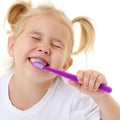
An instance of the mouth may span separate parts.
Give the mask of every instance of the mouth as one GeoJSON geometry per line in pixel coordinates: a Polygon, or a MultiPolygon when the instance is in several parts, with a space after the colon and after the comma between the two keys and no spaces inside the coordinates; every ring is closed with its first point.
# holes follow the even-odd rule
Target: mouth
{"type": "Polygon", "coordinates": [[[50,65],[45,59],[41,58],[39,58],[29,57],[28,60],[31,61],[29,62],[33,64],[35,62],[39,62],[43,64],[45,66],[49,66],[50,65]]]}

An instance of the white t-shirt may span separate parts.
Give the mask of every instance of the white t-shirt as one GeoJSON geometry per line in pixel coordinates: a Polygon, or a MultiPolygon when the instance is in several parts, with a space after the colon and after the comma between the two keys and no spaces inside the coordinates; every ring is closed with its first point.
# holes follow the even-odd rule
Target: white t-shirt
{"type": "Polygon", "coordinates": [[[75,88],[71,86],[64,82],[65,81],[61,79],[57,79],[53,85],[49,88],[47,92],[41,100],[36,104],[30,108],[24,111],[18,109],[12,105],[10,99],[9,101],[8,89],[9,81],[11,77],[13,74],[13,72],[10,72],[0,78],[0,120],[100,120],[100,113],[99,109],[95,103],[91,98],[92,97],[87,96],[79,91],[75,88]]]}

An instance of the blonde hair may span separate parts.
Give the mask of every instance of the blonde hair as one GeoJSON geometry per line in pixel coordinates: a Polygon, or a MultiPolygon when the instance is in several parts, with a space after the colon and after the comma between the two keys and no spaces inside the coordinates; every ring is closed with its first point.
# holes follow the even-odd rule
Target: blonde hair
{"type": "Polygon", "coordinates": [[[80,16],[75,18],[71,21],[62,11],[57,9],[53,6],[49,5],[41,5],[36,7],[32,7],[32,4],[29,2],[27,2],[19,0],[19,1],[14,3],[10,8],[7,15],[6,19],[8,22],[10,26],[11,30],[9,32],[11,35],[18,36],[24,29],[28,19],[33,16],[37,15],[38,14],[49,14],[55,17],[62,23],[70,30],[70,41],[69,54],[68,56],[72,55],[71,54],[75,55],[81,53],[83,51],[87,52],[89,50],[93,48],[94,43],[95,33],[94,28],[91,22],[91,19],[83,16],[80,16]],[[78,49],[75,51],[73,51],[74,43],[74,37],[73,24],[75,23],[79,23],[81,27],[80,36],[81,34],[81,36],[78,49]]]}

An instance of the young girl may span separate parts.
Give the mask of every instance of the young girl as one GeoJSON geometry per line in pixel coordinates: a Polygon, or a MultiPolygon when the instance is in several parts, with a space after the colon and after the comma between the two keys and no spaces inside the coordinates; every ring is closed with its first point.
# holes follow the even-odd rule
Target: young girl
{"type": "Polygon", "coordinates": [[[8,23],[10,24],[11,30],[9,31],[10,35],[8,42],[8,50],[9,54],[13,59],[12,70],[0,78],[0,119],[3,120],[116,120],[120,119],[120,107],[111,96],[107,93],[103,91],[98,90],[100,84],[106,84],[106,80],[103,74],[93,70],[89,70],[85,71],[81,70],[77,72],[78,83],[71,81],[71,80],[67,83],[60,77],[54,74],[44,70],[39,70],[33,67],[32,63],[36,61],[42,61],[44,65],[57,69],[66,71],[72,64],[72,60],[71,55],[73,52],[74,41],[73,28],[73,23],[77,22],[81,24],[81,41],[78,50],[73,54],[77,54],[84,50],[86,52],[93,46],[94,42],[94,30],[92,25],[88,18],[84,17],[78,17],[71,21],[68,19],[62,11],[58,10],[52,6],[44,5],[36,7],[32,7],[32,3],[21,1],[18,2],[14,3],[9,10],[7,16],[8,23]]]}

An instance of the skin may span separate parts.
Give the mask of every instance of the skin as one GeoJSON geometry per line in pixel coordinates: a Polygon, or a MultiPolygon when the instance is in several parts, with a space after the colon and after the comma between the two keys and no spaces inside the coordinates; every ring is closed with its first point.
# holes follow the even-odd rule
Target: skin
{"type": "Polygon", "coordinates": [[[34,59],[38,59],[43,61],[44,62],[49,64],[49,66],[57,69],[66,70],[72,64],[72,60],[70,57],[70,59],[66,61],[66,58],[68,50],[68,43],[70,39],[70,36],[69,29],[53,17],[51,17],[47,15],[39,15],[32,17],[28,22],[23,32],[18,36],[16,40],[14,36],[10,37],[8,43],[8,49],[10,56],[12,56],[15,62],[15,73],[10,82],[9,88],[10,98],[14,106],[15,106],[20,109],[24,110],[32,106],[38,102],[44,95],[52,83],[53,83],[57,76],[56,75],[43,70],[39,70],[33,67],[31,61],[34,59]]]}
{"type": "MultiPolygon", "coordinates": [[[[29,20],[23,31],[17,38],[16,40],[14,36],[13,36],[9,38],[8,45],[8,51],[10,55],[11,56],[12,56],[15,62],[15,73],[13,77],[11,78],[9,86],[9,93],[10,99],[13,105],[18,108],[22,110],[25,110],[29,108],[35,104],[44,96],[48,89],[52,84],[55,80],[57,76],[56,75],[49,72],[43,70],[39,70],[33,67],[31,61],[37,59],[41,60],[45,63],[48,63],[50,67],[62,70],[67,70],[72,64],[72,60],[71,58],[67,59],[68,50],[69,46],[70,34],[69,29],[55,18],[53,16],[45,15],[38,15],[29,19],[29,20]]],[[[98,88],[99,87],[101,83],[106,85],[106,79],[103,74],[93,70],[81,71],[83,70],[79,71],[78,70],[77,77],[80,83],[74,83],[73,81],[69,81],[69,84],[74,86],[75,87],[79,90],[92,97],[98,105],[100,107],[101,111],[102,120],[111,120],[115,119],[116,120],[120,118],[120,110],[119,106],[112,97],[108,94],[102,91],[99,91],[98,88]],[[114,113],[115,114],[110,114],[110,113],[114,113]]]]}

